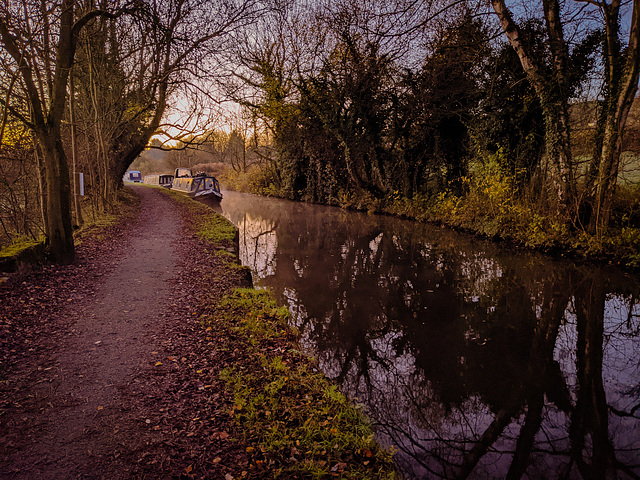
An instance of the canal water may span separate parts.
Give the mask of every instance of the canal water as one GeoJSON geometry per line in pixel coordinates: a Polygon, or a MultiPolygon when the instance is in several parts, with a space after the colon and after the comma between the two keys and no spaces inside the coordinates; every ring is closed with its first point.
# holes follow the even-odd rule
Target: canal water
{"type": "Polygon", "coordinates": [[[395,461],[404,478],[639,478],[640,469],[640,286],[636,278],[616,270],[554,260],[535,253],[514,251],[491,242],[436,227],[392,218],[230,192],[225,192],[220,211],[239,228],[241,261],[252,269],[256,286],[270,287],[291,312],[291,323],[300,331],[302,347],[316,357],[323,372],[341,385],[345,393],[365,408],[376,427],[379,442],[396,450],[395,461]]]}

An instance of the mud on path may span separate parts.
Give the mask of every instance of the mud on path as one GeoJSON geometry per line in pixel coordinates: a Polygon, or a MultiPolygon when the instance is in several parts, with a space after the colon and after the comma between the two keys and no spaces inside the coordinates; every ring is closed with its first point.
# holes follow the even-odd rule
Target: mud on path
{"type": "MultiPolygon", "coordinates": [[[[218,389],[215,342],[203,336],[197,320],[197,269],[216,265],[198,265],[198,240],[184,235],[182,211],[160,191],[136,186],[141,201],[140,216],[106,243],[82,245],[78,250],[79,261],[73,266],[44,268],[8,282],[0,288],[0,357],[5,370],[0,370],[0,479],[226,478],[239,478],[243,463],[242,446],[230,437],[230,416],[218,389]]],[[[222,284],[207,287],[223,289],[222,284]]]]}

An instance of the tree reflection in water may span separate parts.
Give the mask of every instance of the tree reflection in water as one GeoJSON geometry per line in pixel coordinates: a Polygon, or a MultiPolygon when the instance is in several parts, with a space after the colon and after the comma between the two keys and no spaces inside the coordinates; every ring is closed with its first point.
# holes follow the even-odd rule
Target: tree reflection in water
{"type": "Polygon", "coordinates": [[[243,262],[251,266],[260,284],[272,287],[289,305],[304,346],[317,357],[324,373],[341,383],[345,392],[362,403],[376,424],[381,442],[395,446],[397,466],[407,478],[638,478],[640,474],[640,309],[636,303],[639,288],[635,280],[618,272],[553,261],[538,255],[510,253],[494,245],[436,228],[388,218],[356,214],[334,209],[228,193],[222,205],[223,213],[239,227],[243,262]]]}

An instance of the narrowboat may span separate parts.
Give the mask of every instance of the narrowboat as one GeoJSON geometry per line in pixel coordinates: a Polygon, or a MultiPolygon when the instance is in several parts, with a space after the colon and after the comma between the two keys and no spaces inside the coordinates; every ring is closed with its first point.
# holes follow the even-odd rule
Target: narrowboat
{"type": "Polygon", "coordinates": [[[207,198],[221,200],[222,196],[218,180],[214,177],[203,173],[198,173],[195,175],[191,175],[191,171],[183,168],[178,168],[172,184],[172,190],[183,193],[195,198],[207,198]]]}
{"type": "Polygon", "coordinates": [[[151,175],[146,175],[143,179],[143,183],[157,186],[161,186],[167,188],[171,188],[174,176],[170,174],[155,174],[151,175]]]}
{"type": "Polygon", "coordinates": [[[126,182],[131,182],[138,183],[142,182],[142,176],[140,171],[132,170],[130,170],[125,173],[123,177],[123,181],[126,182]]]}

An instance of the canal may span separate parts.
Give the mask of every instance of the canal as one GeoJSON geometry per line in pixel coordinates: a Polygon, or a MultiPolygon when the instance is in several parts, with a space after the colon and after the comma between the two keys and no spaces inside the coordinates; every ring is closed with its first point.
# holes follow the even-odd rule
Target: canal
{"type": "Polygon", "coordinates": [[[640,289],[637,278],[616,270],[551,259],[540,254],[516,251],[478,238],[404,220],[230,192],[225,192],[220,211],[239,228],[241,261],[252,269],[255,285],[270,288],[291,311],[291,324],[299,330],[302,348],[316,357],[323,372],[341,385],[344,392],[365,409],[375,425],[380,443],[396,450],[395,461],[404,478],[638,478],[640,474],[640,289]]]}

